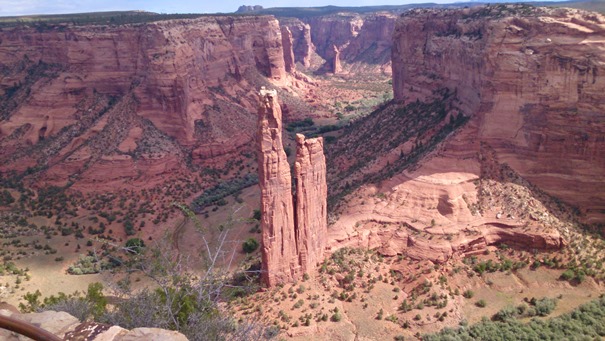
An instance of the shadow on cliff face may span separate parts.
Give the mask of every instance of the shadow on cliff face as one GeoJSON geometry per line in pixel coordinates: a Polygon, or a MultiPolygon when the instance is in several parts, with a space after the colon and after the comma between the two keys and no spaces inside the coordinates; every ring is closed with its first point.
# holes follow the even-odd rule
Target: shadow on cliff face
{"type": "Polygon", "coordinates": [[[478,138],[479,117],[466,118],[455,106],[455,94],[443,91],[435,93],[432,99],[425,102],[416,101],[406,105],[391,104],[350,125],[328,150],[330,203],[332,214],[338,217],[330,232],[332,248],[351,246],[377,248],[391,255],[402,252],[415,257],[441,262],[457,252],[474,252],[487,246],[504,242],[522,249],[559,249],[565,246],[578,230],[577,212],[524,179],[506,164],[501,163],[489,145],[478,138]],[[413,236],[419,232],[445,239],[438,241],[413,236]],[[363,222],[376,222],[377,226],[369,225],[363,222]],[[381,223],[392,227],[380,228],[381,223]]]}
{"type": "Polygon", "coordinates": [[[329,194],[329,203],[332,207],[344,196],[364,184],[381,182],[415,165],[451,133],[467,122],[468,117],[456,108],[456,94],[445,88],[435,92],[431,100],[424,102],[417,101],[406,105],[391,103],[384,105],[371,114],[349,125],[339,137],[337,142],[327,149],[329,194]]]}

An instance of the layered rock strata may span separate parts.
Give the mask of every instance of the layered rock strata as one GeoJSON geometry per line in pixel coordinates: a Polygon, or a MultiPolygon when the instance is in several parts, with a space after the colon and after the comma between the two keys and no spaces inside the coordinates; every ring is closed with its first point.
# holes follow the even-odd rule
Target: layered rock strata
{"type": "Polygon", "coordinates": [[[233,153],[248,145],[254,138],[255,117],[249,113],[256,108],[257,96],[254,90],[258,82],[268,81],[285,86],[287,78],[279,22],[271,16],[207,17],[194,19],[169,20],[135,25],[49,25],[42,29],[22,25],[2,29],[0,35],[0,133],[0,172],[15,170],[22,173],[27,168],[44,170],[35,176],[42,182],[64,186],[70,176],[75,188],[102,183],[106,186],[132,184],[144,186],[186,168],[186,163],[205,164],[210,159],[233,153]]]}
{"type": "Polygon", "coordinates": [[[307,24],[298,19],[284,20],[280,19],[280,23],[282,23],[288,27],[292,35],[293,46],[293,50],[295,61],[301,63],[305,67],[311,67],[311,58],[314,46],[311,37],[311,32],[309,24],[307,24]]]}
{"type": "Polygon", "coordinates": [[[524,178],[548,193],[580,209],[588,222],[603,222],[605,218],[605,102],[603,91],[605,84],[605,17],[599,14],[577,10],[536,8],[519,5],[496,5],[458,10],[418,10],[406,12],[397,24],[393,40],[393,85],[395,98],[407,103],[430,96],[435,90],[444,87],[456,92],[460,108],[465,112],[473,115],[472,122],[477,128],[476,139],[493,149],[499,162],[505,163],[524,178]]]}
{"type": "Polygon", "coordinates": [[[262,267],[261,280],[269,287],[284,283],[291,282],[312,271],[322,259],[327,233],[327,191],[325,158],[323,152],[323,138],[307,139],[302,135],[297,135],[297,153],[295,166],[296,186],[296,212],[294,209],[290,169],[283,146],[282,135],[282,114],[276,91],[261,89],[258,116],[258,155],[259,181],[261,193],[262,267]]]}
{"type": "MultiPolygon", "coordinates": [[[[339,62],[344,64],[343,68],[345,72],[390,74],[392,35],[397,18],[397,14],[386,12],[377,12],[366,14],[342,13],[298,19],[286,18],[280,19],[280,23],[288,27],[292,33],[295,59],[306,67],[314,69],[322,69],[328,72],[334,72],[334,59],[335,55],[334,46],[339,50],[339,62]]],[[[341,68],[338,72],[344,71],[341,68]]]]}

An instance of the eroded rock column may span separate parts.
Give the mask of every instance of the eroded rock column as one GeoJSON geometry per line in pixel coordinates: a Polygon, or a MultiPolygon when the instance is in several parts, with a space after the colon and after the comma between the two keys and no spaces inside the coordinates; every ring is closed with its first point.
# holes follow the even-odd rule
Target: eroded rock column
{"type": "Polygon", "coordinates": [[[290,169],[283,146],[282,137],[282,112],[277,100],[276,90],[261,89],[258,112],[258,143],[259,149],[258,160],[259,183],[261,191],[262,271],[261,280],[268,286],[290,282],[297,278],[300,271],[296,241],[295,236],[293,203],[291,191],[291,178],[290,169]]]}
{"type": "Polygon", "coordinates": [[[290,30],[287,26],[281,26],[282,45],[283,47],[285,68],[286,72],[291,73],[295,71],[295,57],[293,49],[293,41],[292,34],[290,30]]]}
{"type": "Polygon", "coordinates": [[[334,45],[332,47],[334,57],[332,63],[332,73],[337,74],[342,72],[342,68],[340,60],[340,52],[338,48],[334,45]]]}
{"type": "Polygon", "coordinates": [[[327,199],[326,164],[323,149],[323,137],[306,139],[304,135],[296,134],[297,149],[295,166],[296,188],[296,232],[300,264],[302,273],[311,273],[315,268],[317,264],[323,261],[323,252],[325,248],[327,233],[327,199]]]}

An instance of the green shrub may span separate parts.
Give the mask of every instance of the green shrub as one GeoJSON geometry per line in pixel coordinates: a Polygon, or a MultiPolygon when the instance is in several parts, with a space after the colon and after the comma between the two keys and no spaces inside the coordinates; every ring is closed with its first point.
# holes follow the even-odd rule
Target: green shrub
{"type": "Polygon", "coordinates": [[[255,251],[259,247],[259,243],[255,238],[251,237],[250,236],[242,245],[243,251],[246,253],[251,253],[255,251]]]}
{"type": "Polygon", "coordinates": [[[14,199],[8,190],[2,190],[4,191],[0,192],[0,206],[7,206],[13,203],[14,201],[14,199]]]}
{"type": "Polygon", "coordinates": [[[336,311],[331,317],[331,321],[336,322],[340,322],[342,320],[342,316],[339,311],[336,311]]]}
{"type": "MultiPolygon", "coordinates": [[[[602,322],[605,317],[605,295],[598,299],[583,305],[571,312],[551,319],[531,319],[527,324],[513,318],[506,318],[518,314],[519,308],[508,307],[498,313],[501,318],[496,322],[484,318],[480,323],[470,326],[465,325],[458,329],[446,328],[437,334],[423,335],[421,339],[425,341],[478,340],[586,340],[601,339],[605,334],[605,327],[602,322]]],[[[533,300],[537,305],[539,300],[533,300]]],[[[526,306],[520,310],[526,310],[526,306]]]]}
{"type": "Polygon", "coordinates": [[[139,254],[145,246],[144,241],[140,238],[132,238],[126,241],[125,245],[126,251],[133,254],[139,254]]]}

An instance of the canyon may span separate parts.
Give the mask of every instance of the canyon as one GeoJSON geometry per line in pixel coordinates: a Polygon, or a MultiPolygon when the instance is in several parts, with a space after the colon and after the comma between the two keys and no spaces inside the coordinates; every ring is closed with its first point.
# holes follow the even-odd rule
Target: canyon
{"type": "Polygon", "coordinates": [[[600,267],[605,206],[605,105],[602,92],[605,87],[605,16],[580,10],[501,4],[452,9],[413,9],[408,11],[342,12],[294,17],[253,14],[261,8],[241,8],[252,15],[221,15],[125,24],[76,25],[69,24],[1,26],[0,39],[0,192],[0,215],[6,220],[0,228],[11,256],[20,255],[16,237],[43,248],[35,239],[43,235],[75,262],[79,252],[110,249],[135,236],[151,242],[168,238],[178,253],[197,252],[200,245],[223,231],[232,232],[234,250],[229,270],[258,274],[262,288],[250,298],[238,296],[226,305],[238,316],[253,314],[298,340],[314,334],[337,339],[343,334],[365,339],[390,338],[402,331],[403,321],[413,326],[404,335],[456,326],[476,306],[453,292],[472,289],[495,296],[491,314],[525,290],[539,296],[541,276],[552,280],[548,285],[570,296],[578,289],[601,293],[605,271],[600,267]],[[446,296],[447,317],[436,306],[412,319],[422,308],[402,312],[400,306],[409,300],[416,307],[431,300],[430,294],[446,296]],[[590,276],[588,282],[569,284],[559,279],[563,269],[590,276]],[[260,250],[247,254],[240,250],[242,240],[261,237],[260,250]],[[206,229],[199,229],[177,209],[188,205],[206,229]],[[298,319],[286,317],[303,298],[312,303],[298,319]],[[499,278],[480,266],[513,262],[499,278]],[[378,308],[399,322],[378,321],[378,308]],[[320,323],[332,319],[344,311],[344,323],[320,323]],[[82,250],[76,232],[91,240],[82,250]],[[501,289],[506,299],[492,293],[501,289]]]}

